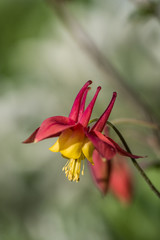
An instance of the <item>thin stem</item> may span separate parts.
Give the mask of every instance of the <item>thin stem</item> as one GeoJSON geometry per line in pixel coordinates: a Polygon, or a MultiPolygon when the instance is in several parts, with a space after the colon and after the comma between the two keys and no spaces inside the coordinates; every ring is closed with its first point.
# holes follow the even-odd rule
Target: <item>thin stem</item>
{"type": "MultiPolygon", "coordinates": [[[[112,120],[112,122],[111,122],[113,125],[124,124],[128,123],[140,126],[149,128],[154,129],[159,129],[159,126],[156,124],[148,122],[141,120],[134,119],[128,118],[122,118],[118,119],[112,120]]],[[[90,124],[98,120],[98,118],[97,118],[90,120],[89,123],[90,124]]]]}
{"type": "Polygon", "coordinates": [[[149,128],[154,129],[159,129],[159,126],[156,124],[149,122],[141,120],[134,119],[128,118],[119,118],[121,119],[112,120],[112,124],[116,125],[118,124],[129,123],[140,126],[149,128]]]}
{"type": "Polygon", "coordinates": [[[89,124],[90,124],[97,121],[98,119],[99,118],[95,118],[91,120],[90,119],[89,124]]]}
{"type": "MultiPolygon", "coordinates": [[[[156,194],[159,199],[160,197],[160,193],[157,189],[152,183],[151,181],[140,166],[137,161],[133,158],[131,158],[132,162],[137,169],[140,173],[141,175],[149,186],[152,191],[156,194]]],[[[112,127],[115,132],[116,132],[123,144],[125,148],[128,152],[132,154],[132,153],[129,147],[121,133],[119,131],[111,122],[107,121],[107,124],[112,127]]]]}

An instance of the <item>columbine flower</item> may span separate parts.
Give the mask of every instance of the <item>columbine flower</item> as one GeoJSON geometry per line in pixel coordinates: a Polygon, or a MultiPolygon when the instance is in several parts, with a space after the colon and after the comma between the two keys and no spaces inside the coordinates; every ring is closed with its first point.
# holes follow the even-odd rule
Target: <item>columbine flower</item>
{"type": "Polygon", "coordinates": [[[133,180],[131,170],[128,165],[126,159],[125,159],[119,156],[114,157],[112,164],[112,169],[109,183],[109,187],[111,191],[120,201],[124,203],[128,203],[131,202],[133,194],[133,180]]]}
{"type": "MultiPolygon", "coordinates": [[[[102,158],[100,154],[95,150],[94,151],[93,156],[94,166],[90,164],[89,164],[91,172],[92,177],[97,187],[101,192],[104,195],[106,195],[108,191],[111,191],[120,201],[124,203],[128,203],[131,201],[133,193],[133,186],[131,170],[130,170],[129,166],[123,156],[117,155],[110,161],[105,160],[107,159],[102,158]]],[[[107,126],[105,126],[104,130],[104,134],[106,137],[109,136],[109,130],[107,126]]]]}
{"type": "MultiPolygon", "coordinates": [[[[85,102],[89,88],[90,90],[89,85],[93,82],[89,80],[81,89],[76,97],[71,110],[69,117],[59,116],[50,117],[43,121],[39,128],[36,129],[29,138],[23,142],[26,143],[38,142],[45,139],[55,137],[59,137],[55,144],[48,149],[54,152],[60,152],[62,156],[69,160],[66,164],[63,169],[66,175],[70,181],[74,181],[78,182],[80,177],[81,167],[81,163],[85,158],[93,164],[93,155],[94,151],[98,152],[102,158],[109,160],[113,158],[117,152],[126,156],[137,158],[139,157],[130,154],[120,148],[120,146],[111,139],[105,136],[101,133],[107,121],[113,107],[117,95],[114,91],[111,101],[109,105],[105,111],[94,125],[90,128],[88,125],[92,112],[95,102],[101,88],[102,87],[98,87],[95,94],[93,98],[85,110],[85,102]]],[[[83,163],[82,176],[84,173],[84,165],[83,163]]]]}
{"type": "Polygon", "coordinates": [[[123,203],[128,203],[131,201],[133,193],[133,184],[131,171],[126,161],[123,157],[116,155],[111,161],[107,161],[100,156],[98,152],[95,152],[93,156],[94,166],[90,164],[90,167],[93,179],[98,188],[101,192],[105,196],[109,190],[110,191],[123,203]]]}

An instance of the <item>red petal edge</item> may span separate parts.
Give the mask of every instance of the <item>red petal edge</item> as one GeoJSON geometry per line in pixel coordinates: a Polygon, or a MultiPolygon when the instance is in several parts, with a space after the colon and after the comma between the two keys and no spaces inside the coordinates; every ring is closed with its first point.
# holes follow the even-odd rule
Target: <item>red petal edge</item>
{"type": "Polygon", "coordinates": [[[94,130],[102,132],[103,129],[105,125],[107,120],[108,120],[109,117],[115,102],[117,95],[117,93],[115,92],[113,92],[113,95],[111,100],[107,108],[97,121],[93,126],[91,130],[94,130]]]}
{"type": "Polygon", "coordinates": [[[81,89],[75,99],[70,113],[69,116],[69,118],[76,122],[77,122],[78,118],[79,111],[82,98],[84,93],[90,84],[92,84],[92,81],[90,80],[85,83],[85,84],[81,89]]]}
{"type": "Polygon", "coordinates": [[[21,143],[31,143],[35,141],[35,137],[39,129],[38,127],[30,136],[29,138],[28,138],[24,141],[21,143]]]}
{"type": "Polygon", "coordinates": [[[111,171],[111,165],[112,161],[104,161],[96,149],[95,149],[93,153],[93,160],[94,164],[93,166],[90,162],[89,164],[91,172],[92,177],[97,187],[101,192],[104,195],[106,195],[107,191],[108,191],[110,175],[111,171]]]}
{"type": "Polygon", "coordinates": [[[85,127],[87,127],[89,121],[91,116],[94,105],[98,95],[101,89],[100,85],[97,89],[95,94],[93,98],[85,110],[79,122],[85,127]]]}
{"type": "Polygon", "coordinates": [[[86,135],[93,144],[95,148],[96,148],[100,155],[108,160],[112,159],[115,155],[117,151],[115,147],[112,142],[109,141],[104,135],[99,132],[96,132],[92,131],[90,132],[85,132],[86,135]]]}
{"type": "Polygon", "coordinates": [[[38,142],[47,138],[54,137],[58,135],[60,133],[68,128],[75,126],[75,122],[67,117],[61,116],[54,116],[56,117],[52,117],[48,118],[42,122],[41,126],[33,133],[32,133],[30,137],[23,142],[23,143],[27,143],[38,142]]]}
{"type": "Polygon", "coordinates": [[[107,137],[114,145],[117,150],[118,153],[124,156],[130,157],[133,158],[143,158],[143,156],[140,156],[134,155],[122,149],[115,141],[108,137],[107,137]]]}

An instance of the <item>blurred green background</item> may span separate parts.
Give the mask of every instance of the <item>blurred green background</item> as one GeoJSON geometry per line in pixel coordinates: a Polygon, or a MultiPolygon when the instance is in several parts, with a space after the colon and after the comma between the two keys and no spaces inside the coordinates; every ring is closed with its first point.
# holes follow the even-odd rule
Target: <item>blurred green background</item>
{"type": "MultiPolygon", "coordinates": [[[[124,206],[109,193],[104,199],[95,187],[86,164],[84,175],[79,183],[70,183],[61,170],[66,161],[58,154],[54,154],[47,149],[56,141],[52,138],[37,144],[24,145],[20,143],[29,136],[45,118],[56,115],[68,115],[74,99],[79,89],[87,80],[92,79],[93,83],[93,89],[90,94],[89,100],[97,87],[101,85],[102,89],[94,109],[93,117],[97,117],[103,112],[110,100],[113,91],[118,91],[118,97],[110,119],[125,118],[145,119],[144,113],[135,105],[134,100],[124,93],[122,88],[113,81],[111,76],[101,69],[78,42],[72,36],[72,31],[68,30],[59,17],[53,4],[43,0],[0,0],[0,130],[0,240],[78,240],[82,239],[91,240],[133,240],[137,239],[146,240],[158,240],[160,235],[160,200],[154,195],[132,164],[129,159],[127,159],[134,174],[134,199],[130,205],[124,206]]],[[[160,74],[160,26],[159,21],[154,11],[144,11],[132,1],[126,0],[97,0],[80,1],[82,0],[65,1],[64,7],[74,16],[101,51],[110,61],[127,83],[150,107],[157,119],[160,118],[159,106],[160,74]]],[[[155,147],[153,134],[151,130],[136,126],[123,124],[119,126],[133,152],[138,155],[149,156],[144,161],[154,160],[160,157],[159,149],[155,147]]],[[[158,169],[147,170],[148,175],[156,186],[160,190],[160,173],[158,169]]],[[[119,139],[112,133],[115,140],[119,139]]],[[[151,2],[156,5],[158,1],[151,2]]]]}

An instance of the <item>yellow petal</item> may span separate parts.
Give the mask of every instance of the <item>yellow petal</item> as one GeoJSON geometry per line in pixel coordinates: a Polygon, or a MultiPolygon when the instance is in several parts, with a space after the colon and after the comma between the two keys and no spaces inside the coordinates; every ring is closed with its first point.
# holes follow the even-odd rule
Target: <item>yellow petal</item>
{"type": "Polygon", "coordinates": [[[93,164],[94,164],[92,158],[94,147],[92,143],[93,142],[91,142],[87,139],[86,139],[84,144],[82,148],[82,151],[85,156],[87,159],[88,160],[93,164]]]}
{"type": "Polygon", "coordinates": [[[62,155],[67,158],[72,159],[70,158],[77,159],[81,156],[82,152],[82,148],[84,140],[84,133],[82,128],[79,127],[72,130],[70,129],[65,130],[60,136],[57,141],[49,150],[53,151],[54,152],[61,152],[62,155]]]}
{"type": "Polygon", "coordinates": [[[76,143],[71,145],[65,149],[60,151],[62,155],[68,158],[78,159],[81,155],[81,151],[83,143],[79,142],[80,143],[76,143]]]}
{"type": "Polygon", "coordinates": [[[60,150],[61,154],[68,158],[78,159],[81,156],[83,143],[84,139],[84,133],[82,129],[75,129],[77,130],[72,130],[72,134],[67,138],[67,141],[64,141],[64,138],[60,138],[60,150]]]}
{"type": "Polygon", "coordinates": [[[63,147],[72,134],[72,130],[70,129],[68,129],[64,131],[60,136],[56,142],[53,146],[49,148],[50,151],[55,152],[60,152],[60,151],[63,147]]]}
{"type": "Polygon", "coordinates": [[[50,151],[55,152],[59,152],[60,151],[59,140],[60,139],[58,139],[55,144],[51,147],[49,149],[50,151]]]}

